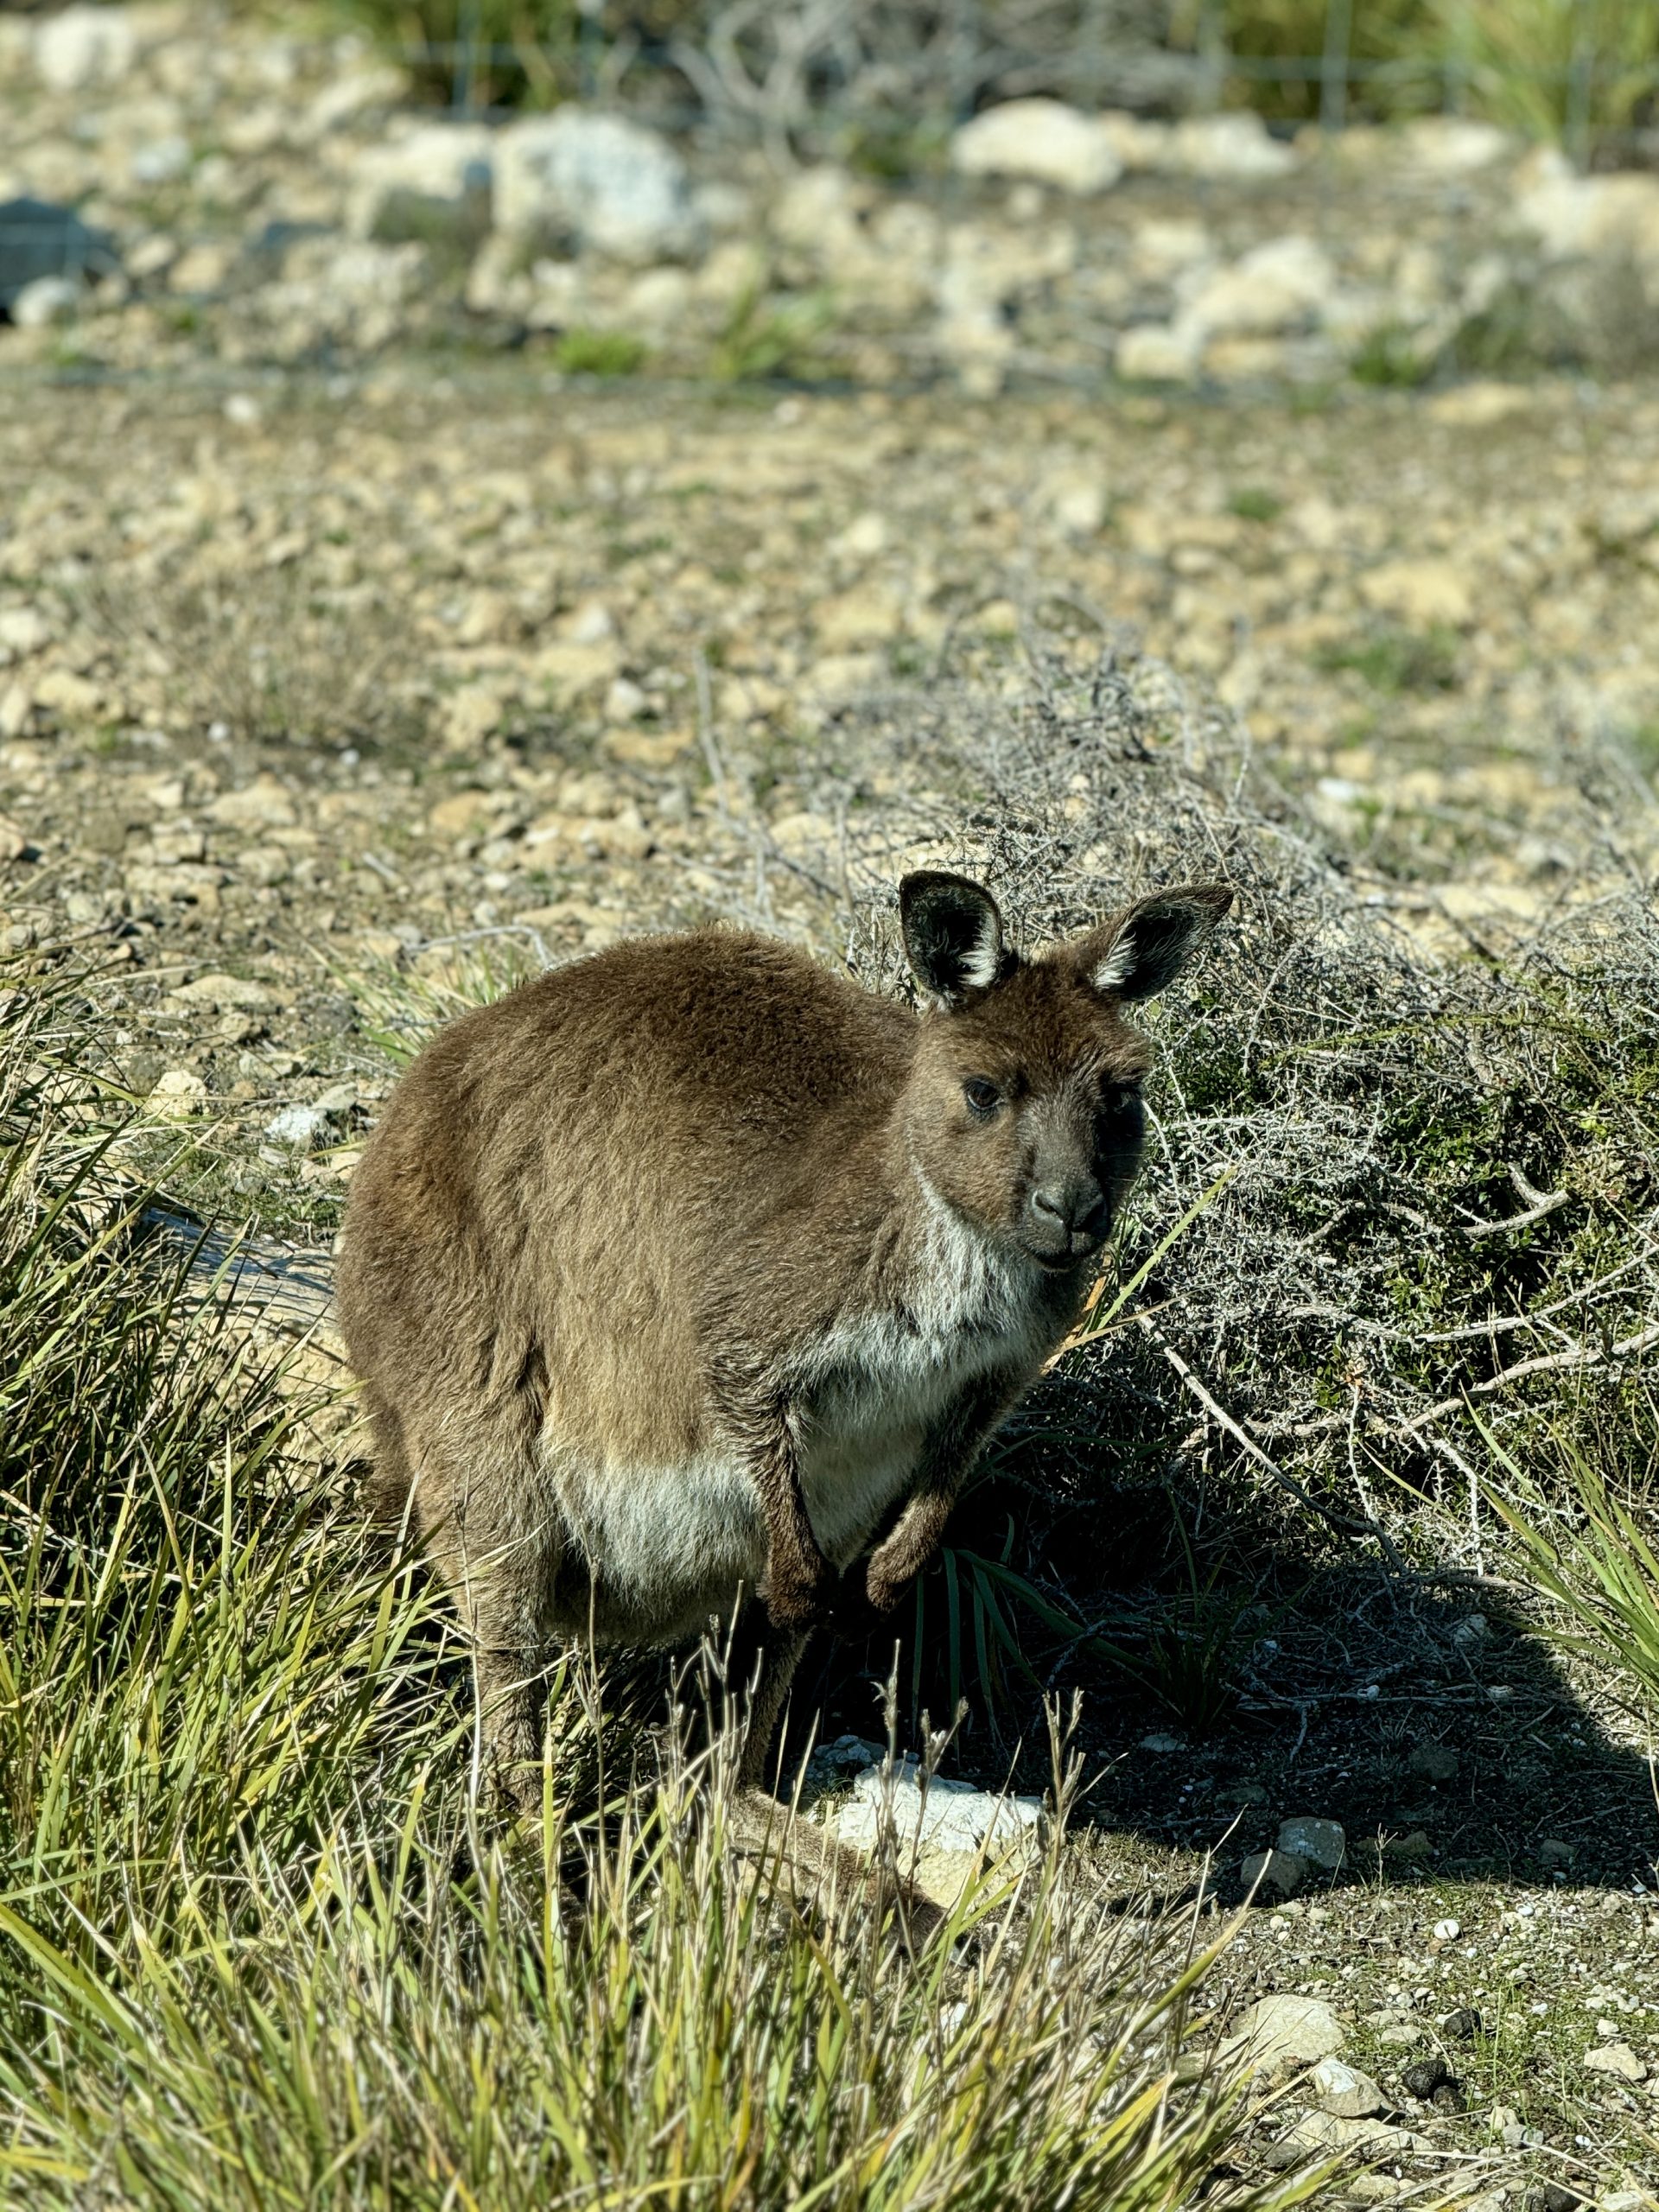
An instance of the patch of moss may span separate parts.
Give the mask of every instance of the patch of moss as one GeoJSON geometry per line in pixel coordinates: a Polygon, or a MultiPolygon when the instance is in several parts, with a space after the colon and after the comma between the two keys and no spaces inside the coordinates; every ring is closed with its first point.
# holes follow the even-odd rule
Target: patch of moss
{"type": "Polygon", "coordinates": [[[647,359],[649,350],[643,340],[632,334],[576,327],[562,333],[554,349],[554,364],[561,373],[611,378],[626,378],[638,373],[647,359]]]}
{"type": "Polygon", "coordinates": [[[1423,632],[1399,625],[1384,625],[1359,638],[1322,648],[1315,656],[1315,665],[1326,672],[1351,670],[1383,694],[1422,693],[1455,689],[1459,679],[1459,641],[1456,631],[1438,623],[1423,632]]]}

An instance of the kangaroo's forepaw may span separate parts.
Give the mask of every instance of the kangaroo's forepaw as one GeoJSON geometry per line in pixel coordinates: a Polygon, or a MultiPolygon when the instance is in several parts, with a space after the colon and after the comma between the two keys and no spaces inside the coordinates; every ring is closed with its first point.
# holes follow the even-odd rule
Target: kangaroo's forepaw
{"type": "Polygon", "coordinates": [[[865,1579],[865,1594],[869,1607],[877,1617],[891,1614],[903,1601],[913,1586],[917,1567],[909,1560],[885,1560],[879,1550],[869,1560],[865,1579]]]}
{"type": "Polygon", "coordinates": [[[765,1601],[768,1620],[777,1629],[798,1631],[808,1630],[828,1621],[832,1609],[835,1585],[833,1577],[827,1569],[821,1574],[775,1575],[771,1578],[765,1601]]]}

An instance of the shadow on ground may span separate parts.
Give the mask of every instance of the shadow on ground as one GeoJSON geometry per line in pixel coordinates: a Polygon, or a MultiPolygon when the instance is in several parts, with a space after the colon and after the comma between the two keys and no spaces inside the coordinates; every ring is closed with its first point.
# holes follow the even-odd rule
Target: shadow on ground
{"type": "Polygon", "coordinates": [[[1144,1407],[1135,1459],[1096,1442],[1055,1482],[1052,1423],[1066,1395],[1052,1388],[1033,1403],[1030,1443],[1015,1443],[989,1481],[957,1509],[950,1560],[930,1576],[920,1608],[893,1638],[815,1646],[798,1679],[791,1745],[847,1731],[877,1737],[896,1642],[899,1742],[917,1743],[924,1709],[936,1721],[952,1707],[952,1652],[969,1701],[949,1770],[1039,1789],[1048,1777],[1042,1694],[1083,1692],[1080,1745],[1091,1777],[1084,1819],[1168,1850],[1216,1853],[1224,1897],[1236,1894],[1239,1861],[1273,1841],[1281,1819],[1309,1815],[1341,1822],[1349,1840],[1343,1883],[1466,1880],[1548,1887],[1655,1888],[1659,1828],[1654,1773],[1613,1681],[1564,1660],[1541,1634],[1533,1599],[1505,1577],[1433,1563],[1445,1509],[1426,1500],[1410,1570],[1402,1573],[1365,1537],[1335,1537],[1310,1516],[1293,1520],[1260,1475],[1184,1459],[1179,1427],[1150,1439],[1144,1407]],[[1001,1619],[1020,1642],[1024,1666],[977,1611],[982,1563],[1015,1557],[1037,1589],[1064,1601],[1098,1632],[1068,1643],[1025,1610],[1006,1580],[992,1582],[1001,1619]]]}

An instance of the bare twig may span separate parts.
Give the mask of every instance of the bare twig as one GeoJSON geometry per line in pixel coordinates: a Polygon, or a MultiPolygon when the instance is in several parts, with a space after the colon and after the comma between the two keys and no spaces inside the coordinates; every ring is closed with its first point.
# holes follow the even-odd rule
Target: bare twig
{"type": "Polygon", "coordinates": [[[715,731],[711,685],[707,657],[700,647],[694,658],[699,743],[710,776],[715,805],[721,824],[729,831],[734,826],[728,802],[728,773],[715,731]]]}
{"type": "Polygon", "coordinates": [[[1471,1242],[1532,1225],[1569,1202],[1570,1193],[1564,1190],[1546,1193],[1539,1192],[1529,1183],[1518,1167],[1510,1163],[1508,1172],[1520,1195],[1529,1203],[1527,1211],[1504,1219],[1465,1226],[1463,1235],[1471,1242]]]}
{"type": "Polygon", "coordinates": [[[1147,1331],[1189,1391],[1265,1471],[1313,1514],[1347,1533],[1363,1535],[1376,1541],[1396,1571],[1404,1576],[1411,1571],[1389,1534],[1373,1520],[1343,1514],[1320,1502],[1281,1468],[1211,1394],[1179,1354],[1146,1322],[1147,1331]]]}
{"type": "Polygon", "coordinates": [[[1612,1344],[1607,1352],[1598,1347],[1575,1345],[1564,1351],[1541,1356],[1516,1364],[1471,1388],[1460,1396],[1442,1400],[1403,1424],[1403,1433],[1414,1433],[1431,1421],[1459,1409],[1469,1398],[1486,1396],[1535,1374],[1570,1369],[1588,1370],[1604,1366],[1608,1357],[1629,1357],[1659,1343],[1659,1323],[1612,1344]]]}
{"type": "MultiPolygon", "coordinates": [[[[1357,1333],[1394,1343],[1423,1346],[1485,1340],[1499,1335],[1543,1325],[1560,1315],[1580,1307],[1649,1262],[1648,1255],[1638,1253],[1558,1300],[1529,1312],[1492,1316],[1449,1329],[1427,1332],[1384,1323],[1328,1303],[1309,1304],[1287,1309],[1287,1320],[1321,1319],[1338,1322],[1357,1333]]],[[[1340,1416],[1332,1416],[1313,1426],[1322,1428],[1338,1425],[1340,1416]]],[[[1294,1433],[1311,1433],[1300,1427],[1294,1433]]]]}

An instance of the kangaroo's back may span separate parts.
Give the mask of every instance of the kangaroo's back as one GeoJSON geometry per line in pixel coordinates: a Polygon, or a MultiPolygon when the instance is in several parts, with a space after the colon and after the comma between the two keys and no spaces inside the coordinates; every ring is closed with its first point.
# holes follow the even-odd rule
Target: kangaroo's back
{"type": "MultiPolygon", "coordinates": [[[[353,1182],[338,1290],[348,1353],[383,1427],[456,1426],[506,1393],[607,1454],[659,1459],[698,1440],[694,1308],[734,1254],[804,1190],[821,1197],[885,1122],[913,1051],[915,1017],[829,973],[792,948],[757,937],[711,930],[683,938],[639,939],[549,974],[454,1021],[427,1046],[395,1090],[353,1182]]],[[[397,1446],[380,1456],[391,1503],[404,1480],[397,1446]]]]}

